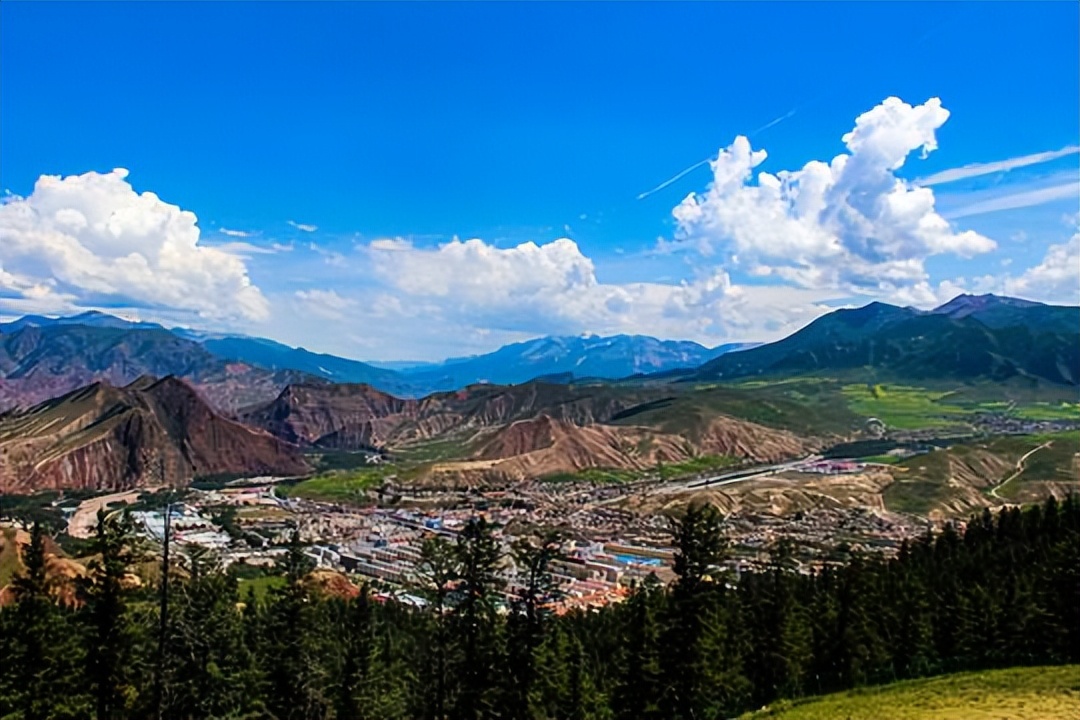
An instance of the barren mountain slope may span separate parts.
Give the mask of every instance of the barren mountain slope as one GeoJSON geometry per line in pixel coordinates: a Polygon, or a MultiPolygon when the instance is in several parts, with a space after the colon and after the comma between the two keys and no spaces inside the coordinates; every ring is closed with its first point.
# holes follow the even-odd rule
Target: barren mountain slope
{"type": "Polygon", "coordinates": [[[27,492],[35,490],[69,488],[122,489],[149,484],[165,483],[183,484],[198,476],[221,474],[299,474],[309,470],[298,449],[269,435],[216,415],[189,385],[173,377],[158,381],[140,380],[122,389],[99,382],[29,409],[0,414],[0,492],[27,492]]]}
{"type": "Polygon", "coordinates": [[[450,434],[469,435],[485,428],[500,427],[516,420],[531,418],[543,414],[580,425],[604,422],[619,412],[640,402],[640,393],[614,390],[603,386],[580,387],[545,383],[531,383],[518,386],[475,385],[459,391],[434,394],[418,400],[402,400],[365,385],[296,385],[288,387],[272,402],[246,410],[240,414],[241,419],[288,441],[312,446],[344,448],[385,447],[426,440],[450,434]]]}
{"type": "Polygon", "coordinates": [[[717,427],[707,435],[708,445],[697,444],[684,437],[638,426],[618,426],[596,423],[582,426],[542,414],[534,418],[517,421],[493,432],[477,434],[472,444],[476,449],[469,460],[441,463],[432,468],[431,479],[446,479],[455,473],[465,473],[471,481],[494,480],[519,480],[579,472],[590,468],[645,471],[655,468],[660,464],[678,463],[702,454],[730,454],[735,457],[758,462],[785,459],[805,454],[808,445],[789,434],[731,418],[716,418],[712,423],[717,427]]]}

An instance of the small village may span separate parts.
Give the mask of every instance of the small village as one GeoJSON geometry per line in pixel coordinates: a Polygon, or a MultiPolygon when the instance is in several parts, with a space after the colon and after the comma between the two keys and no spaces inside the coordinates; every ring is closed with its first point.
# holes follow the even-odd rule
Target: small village
{"type": "MultiPolygon", "coordinates": [[[[553,489],[550,483],[532,482],[496,492],[429,492],[412,503],[364,507],[284,496],[274,482],[268,481],[209,490],[190,489],[181,501],[170,505],[169,532],[174,551],[182,557],[194,545],[216,553],[223,566],[241,565],[246,575],[255,572],[274,573],[295,530],[315,568],[343,574],[356,584],[368,584],[378,596],[423,604],[417,590],[424,582],[421,548],[426,539],[438,535],[452,542],[469,519],[481,516],[491,524],[503,549],[504,600],[511,600],[520,583],[509,552],[517,539],[554,529],[561,540],[558,558],[550,565],[558,591],[558,612],[622,601],[633,587],[652,575],[662,584],[673,579],[671,523],[665,515],[630,511],[619,504],[628,497],[640,497],[657,488],[657,483],[629,483],[624,486],[567,483],[553,489]]],[[[725,567],[734,574],[769,566],[779,547],[798,548],[798,554],[788,559],[801,573],[844,560],[850,553],[894,554],[904,540],[916,537],[932,526],[928,522],[867,508],[818,507],[785,515],[756,512],[738,512],[727,515],[722,530],[731,550],[725,567]]],[[[68,512],[70,531],[88,538],[94,526],[85,515],[103,507],[115,512],[137,499],[138,492],[95,498],[68,512]]],[[[132,511],[137,529],[147,542],[160,546],[166,534],[165,507],[132,511]]],[[[850,461],[815,461],[799,469],[808,477],[860,472],[866,465],[850,461]]]]}

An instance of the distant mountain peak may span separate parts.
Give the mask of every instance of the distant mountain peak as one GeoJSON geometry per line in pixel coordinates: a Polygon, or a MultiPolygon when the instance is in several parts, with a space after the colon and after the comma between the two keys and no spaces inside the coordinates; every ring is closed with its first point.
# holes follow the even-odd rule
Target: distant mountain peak
{"type": "Polygon", "coordinates": [[[142,374],[134,380],[123,387],[124,390],[137,391],[145,390],[158,382],[158,378],[151,374],[142,374]]]}
{"type": "Polygon", "coordinates": [[[874,372],[902,379],[950,378],[1007,380],[1016,376],[1074,386],[1080,383],[1080,355],[1075,340],[1080,308],[1052,306],[990,295],[958,297],[932,313],[875,302],[860,308],[837,310],[823,316],[784,339],[746,351],[724,355],[702,366],[691,377],[696,380],[734,379],[745,377],[843,373],[852,378],[872,367],[874,372]]]}
{"type": "Polygon", "coordinates": [[[976,312],[994,307],[1028,308],[1043,305],[1043,303],[1017,298],[986,293],[978,295],[972,294],[961,294],[931,311],[936,314],[940,314],[955,318],[962,318],[976,312]]]}

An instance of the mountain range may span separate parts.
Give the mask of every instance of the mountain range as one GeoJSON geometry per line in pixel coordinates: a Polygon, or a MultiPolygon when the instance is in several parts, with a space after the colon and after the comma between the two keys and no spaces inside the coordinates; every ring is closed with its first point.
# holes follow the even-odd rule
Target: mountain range
{"type": "Polygon", "coordinates": [[[272,370],[220,358],[198,343],[160,328],[114,326],[106,323],[85,324],[51,323],[42,325],[17,323],[0,327],[0,410],[16,406],[30,406],[98,381],[122,387],[145,375],[183,377],[218,409],[228,412],[275,397],[288,384],[296,382],[317,382],[321,380],[295,370],[272,370]]]}
{"type": "Polygon", "coordinates": [[[754,346],[746,343],[731,343],[712,348],[688,341],[660,340],[649,336],[635,335],[600,336],[585,335],[581,336],[550,336],[507,345],[491,353],[472,357],[452,358],[437,365],[409,368],[402,371],[410,380],[430,390],[450,390],[480,382],[499,384],[517,384],[536,379],[557,379],[564,381],[598,379],[618,379],[682,368],[693,368],[723,354],[754,346]]]}
{"type": "Polygon", "coordinates": [[[395,369],[296,348],[267,339],[222,335],[125,320],[95,311],[61,319],[31,315],[0,326],[0,407],[28,406],[99,380],[122,386],[143,375],[183,377],[218,409],[229,413],[274,399],[289,384],[362,383],[402,398],[421,398],[434,392],[455,390],[477,383],[512,385],[539,379],[558,383],[608,381],[637,376],[661,382],[673,379],[697,382],[829,373],[883,380],[1005,380],[1023,378],[1070,386],[1080,384],[1080,308],[1047,305],[1008,297],[961,295],[934,310],[925,311],[879,303],[828,313],[786,338],[766,345],[730,344],[710,349],[696,343],[627,335],[611,336],[545,337],[508,345],[488,354],[450,359],[436,364],[400,365],[395,369]]]}
{"type": "Polygon", "coordinates": [[[27,316],[0,326],[0,408],[35,403],[100,379],[121,386],[144,374],[159,376],[173,375],[187,379],[218,408],[229,412],[275,397],[286,384],[299,382],[364,383],[401,397],[421,397],[437,391],[452,390],[476,383],[517,384],[540,377],[564,382],[586,379],[616,379],[638,374],[692,367],[745,345],[730,344],[711,349],[693,342],[660,340],[644,336],[545,337],[506,346],[488,354],[446,360],[442,363],[410,364],[394,369],[286,345],[269,339],[208,333],[182,328],[167,329],[156,323],[127,321],[104,313],[89,312],[70,317],[27,316]]]}
{"type": "Polygon", "coordinates": [[[779,377],[810,374],[845,374],[869,380],[918,381],[949,380],[982,380],[1005,381],[1018,378],[1071,386],[1080,385],[1080,308],[1048,305],[990,295],[962,295],[929,312],[875,302],[860,308],[838,310],[818,318],[802,329],[777,342],[719,357],[682,376],[684,380],[697,381],[733,380],[755,377],[779,377]]]}
{"type": "Polygon", "coordinates": [[[878,303],[831,312],[780,341],[747,349],[715,348],[635,336],[548,338],[510,345],[488,355],[411,368],[425,384],[452,388],[418,397],[386,391],[370,383],[333,382],[328,378],[373,371],[376,382],[410,383],[407,373],[296,349],[264,340],[203,335],[96,314],[57,319],[30,317],[0,326],[0,402],[21,406],[0,414],[0,493],[64,487],[123,488],[153,482],[154,471],[178,482],[205,475],[302,474],[310,469],[303,453],[363,450],[407,454],[434,442],[453,450],[442,461],[423,463],[423,478],[437,482],[509,481],[601,467],[637,471],[708,455],[767,461],[796,457],[853,432],[861,423],[837,398],[818,406],[763,392],[771,386],[727,384],[728,380],[816,375],[893,382],[972,382],[1026,380],[1068,389],[1080,385],[1080,310],[989,296],[961,296],[930,312],[878,303]],[[648,370],[694,361],[698,367],[647,374],[648,370]],[[596,379],[616,373],[636,374],[623,382],[596,379]]]}

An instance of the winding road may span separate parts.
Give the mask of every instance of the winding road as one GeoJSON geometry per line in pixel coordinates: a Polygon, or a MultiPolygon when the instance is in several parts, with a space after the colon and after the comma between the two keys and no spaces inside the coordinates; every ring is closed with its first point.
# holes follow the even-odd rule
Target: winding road
{"type": "Polygon", "coordinates": [[[990,494],[995,498],[1003,502],[1007,502],[1007,500],[999,495],[999,490],[1012,480],[1023,472],[1025,462],[1031,455],[1040,450],[1051,446],[1053,441],[1047,441],[1024,454],[1017,462],[1015,472],[996,486],[991,489],[990,494]]]}

